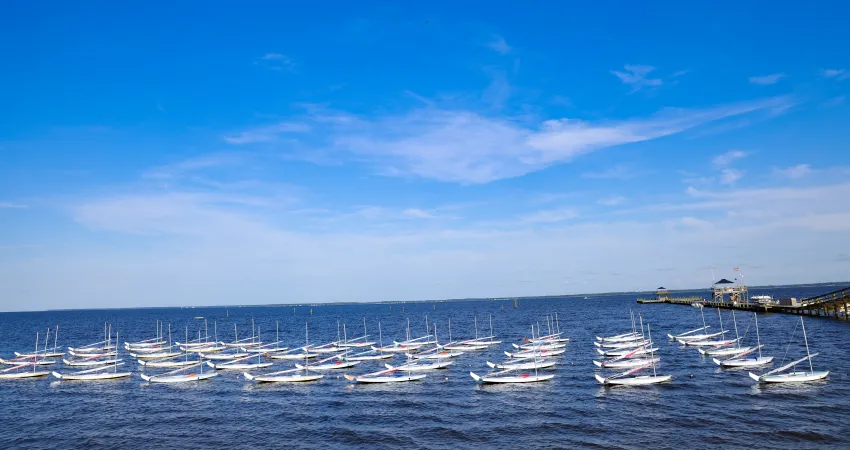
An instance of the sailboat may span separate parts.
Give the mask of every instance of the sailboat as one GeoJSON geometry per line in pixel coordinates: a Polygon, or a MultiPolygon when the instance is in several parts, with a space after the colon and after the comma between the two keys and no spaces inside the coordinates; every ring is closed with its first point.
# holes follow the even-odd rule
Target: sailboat
{"type": "MultiPolygon", "coordinates": [[[[244,357],[220,363],[214,363],[208,360],[206,364],[210,367],[217,370],[249,370],[269,367],[274,364],[271,362],[262,362],[263,353],[257,352],[256,354],[257,362],[250,362],[250,360],[254,358],[254,354],[244,357]]],[[[257,328],[258,343],[261,335],[259,328],[257,328]]]]}
{"type": "Polygon", "coordinates": [[[503,363],[493,363],[489,361],[486,361],[487,366],[496,369],[510,369],[515,370],[540,369],[553,367],[556,365],[556,361],[537,357],[529,357],[525,358],[514,359],[503,363]]]}
{"type": "MultiPolygon", "coordinates": [[[[554,374],[541,375],[538,373],[537,358],[533,356],[532,361],[533,376],[531,373],[523,373],[519,375],[512,375],[520,370],[524,370],[524,368],[518,366],[513,368],[509,368],[494,372],[489,373],[483,376],[479,376],[473,372],[469,372],[470,376],[477,382],[488,384],[508,384],[529,383],[546,381],[554,378],[554,374]]],[[[532,337],[534,334],[534,325],[532,325],[532,337]]]]}
{"type": "MultiPolygon", "coordinates": [[[[308,353],[304,353],[304,365],[293,369],[257,375],[252,375],[243,371],[243,377],[250,381],[255,381],[259,383],[266,382],[306,382],[315,381],[323,378],[323,374],[309,372],[308,353]]],[[[305,322],[305,347],[309,347],[309,334],[308,323],[305,322]]]]}
{"type": "Polygon", "coordinates": [[[774,383],[803,382],[819,380],[825,378],[829,375],[829,371],[814,371],[811,359],[820,353],[810,354],[802,315],[800,316],[807,356],[805,357],[763,374],[759,375],[750,372],[749,375],[752,379],[761,383],[774,383]],[[784,373],[783,372],[807,360],[810,366],[810,371],[795,371],[784,373]]]}
{"type": "Polygon", "coordinates": [[[477,324],[475,328],[476,332],[476,338],[457,342],[452,341],[451,324],[451,320],[449,317],[448,321],[449,339],[449,343],[444,345],[443,348],[447,350],[464,352],[471,351],[479,351],[488,349],[490,344],[480,343],[492,337],[492,317],[491,320],[491,336],[486,338],[481,338],[481,341],[477,336],[477,324]]]}
{"type": "Polygon", "coordinates": [[[694,334],[707,329],[711,327],[706,324],[704,314],[704,309],[700,309],[703,325],[703,327],[685,332],[674,336],[668,333],[668,337],[672,340],[684,343],[688,341],[703,341],[723,334],[727,331],[721,329],[721,331],[716,333],[710,333],[694,334]]]}
{"type": "MultiPolygon", "coordinates": [[[[144,380],[150,383],[179,383],[204,380],[209,379],[218,375],[216,371],[205,373],[203,371],[204,363],[202,359],[196,363],[161,374],[153,375],[147,375],[141,372],[140,377],[144,380]],[[192,368],[200,368],[199,373],[189,372],[192,368]],[[184,372],[183,375],[179,373],[184,372]]],[[[186,329],[186,340],[188,343],[188,326],[186,329]]],[[[188,361],[189,352],[185,352],[186,361],[188,361]]]]}
{"type": "MultiPolygon", "coordinates": [[[[412,375],[408,369],[410,367],[394,367],[387,365],[387,369],[371,373],[356,376],[345,374],[343,375],[347,380],[359,383],[391,383],[415,381],[426,378],[426,374],[420,374],[412,375]]],[[[379,322],[379,339],[382,343],[381,331],[379,322]]]]}
{"type": "MultiPolygon", "coordinates": [[[[656,371],[654,354],[650,352],[650,358],[651,362],[633,369],[608,377],[603,377],[598,374],[594,375],[598,382],[605,385],[624,385],[631,386],[638,385],[655,384],[665,382],[672,380],[672,375],[658,375],[656,371]],[[652,368],[653,372],[651,376],[647,375],[637,376],[629,376],[648,368],[652,368]]],[[[649,340],[652,341],[651,332],[651,328],[647,325],[649,340]]]]}
{"type": "MultiPolygon", "coordinates": [[[[661,358],[656,358],[652,355],[655,350],[649,349],[650,358],[639,357],[646,354],[647,345],[651,346],[651,342],[647,340],[642,340],[646,343],[624,354],[605,361],[592,361],[598,367],[613,369],[635,368],[649,364],[655,364],[659,362],[661,358]]],[[[639,335],[641,339],[644,339],[642,317],[639,315],[641,331],[639,335]]]]}
{"type": "MultiPolygon", "coordinates": [[[[48,371],[41,371],[37,370],[39,365],[38,363],[39,353],[39,335],[37,331],[34,356],[32,356],[33,361],[19,364],[6,369],[0,370],[0,379],[13,379],[34,378],[48,375],[48,371]],[[20,369],[28,368],[30,365],[34,369],[30,372],[29,370],[24,371],[20,369]]],[[[47,340],[46,339],[45,349],[42,354],[46,353],[47,340]]]]}
{"type": "MultiPolygon", "coordinates": [[[[697,348],[700,354],[708,356],[727,356],[736,355],[753,349],[753,347],[742,347],[741,342],[743,338],[739,335],[736,318],[734,310],[732,310],[732,315],[736,338],[734,347],[730,347],[727,345],[714,346],[710,349],[697,348]]],[[[749,330],[749,324],[745,333],[749,330]]]]}
{"type": "MultiPolygon", "coordinates": [[[[118,373],[118,366],[125,364],[122,362],[106,363],[100,367],[67,373],[60,373],[53,370],[52,375],[59,380],[76,381],[96,381],[123,378],[129,377],[132,373],[123,371],[118,373]]],[[[116,329],[116,335],[115,339],[118,343],[118,333],[116,329]]]]}
{"type": "Polygon", "coordinates": [[[124,344],[125,349],[129,351],[138,351],[149,348],[155,348],[166,343],[162,338],[162,322],[158,320],[156,322],[156,328],[155,337],[153,338],[136,342],[129,342],[125,341],[124,344]]]}
{"type": "Polygon", "coordinates": [[[596,336],[596,340],[601,343],[613,343],[628,342],[642,340],[643,336],[637,332],[636,324],[633,310],[630,310],[630,318],[632,327],[630,332],[612,336],[604,337],[596,336]]]}
{"type": "MultiPolygon", "coordinates": [[[[718,339],[712,340],[709,338],[707,339],[685,339],[682,343],[687,346],[701,346],[722,347],[731,345],[737,343],[739,339],[718,339]]],[[[721,330],[720,334],[726,333],[726,330],[723,330],[722,317],[720,310],[720,308],[717,308],[718,316],[721,330]]]]}
{"type": "MultiPolygon", "coordinates": [[[[137,358],[137,362],[143,367],[150,368],[174,368],[192,366],[200,362],[200,360],[189,360],[187,357],[184,361],[176,358],[186,353],[167,352],[166,350],[165,356],[160,358],[142,359],[137,358]]],[[[155,351],[155,353],[163,353],[163,349],[167,350],[173,347],[172,341],[173,343],[170,322],[168,325],[168,341],[163,343],[170,344],[167,346],[155,351]]],[[[203,353],[199,356],[203,357],[203,353]]]]}
{"type": "Polygon", "coordinates": [[[720,360],[717,358],[713,358],[714,363],[726,368],[731,367],[752,367],[766,365],[773,361],[774,357],[763,357],[761,351],[763,345],[760,344],[760,338],[757,319],[757,313],[754,313],[754,317],[756,329],[757,345],[755,348],[749,348],[736,354],[729,358],[724,360],[720,360]],[[758,350],[758,357],[754,358],[744,358],[748,355],[758,350]]]}

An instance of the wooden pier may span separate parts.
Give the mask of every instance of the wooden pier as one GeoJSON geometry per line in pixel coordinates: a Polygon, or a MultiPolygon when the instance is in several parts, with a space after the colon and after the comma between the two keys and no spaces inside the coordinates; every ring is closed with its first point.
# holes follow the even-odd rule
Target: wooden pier
{"type": "Polygon", "coordinates": [[[803,315],[827,317],[843,320],[850,320],[850,306],[850,287],[805,299],[796,302],[787,302],[790,304],[763,304],[752,302],[706,301],[699,298],[684,298],[678,299],[669,297],[648,302],[643,299],[638,299],[638,303],[663,303],[689,305],[698,302],[709,308],[719,308],[803,315]]]}

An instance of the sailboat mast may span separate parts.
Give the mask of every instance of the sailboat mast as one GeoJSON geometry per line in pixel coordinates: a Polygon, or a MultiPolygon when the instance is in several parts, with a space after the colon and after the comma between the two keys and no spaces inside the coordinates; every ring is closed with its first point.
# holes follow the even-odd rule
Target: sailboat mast
{"type": "Polygon", "coordinates": [[[757,319],[757,313],[754,312],[755,323],[756,327],[757,340],[757,344],[759,356],[759,359],[763,358],[762,357],[761,347],[760,342],[760,338],[757,319]]]}
{"type": "Polygon", "coordinates": [[[118,357],[119,348],[118,347],[118,331],[116,328],[116,354],[115,356],[116,362],[114,365],[114,373],[117,373],[118,357]]]}
{"type": "Polygon", "coordinates": [[[234,343],[238,343],[238,335],[237,326],[235,322],[234,324],[234,333],[235,339],[234,343]]]}
{"type": "MultiPolygon", "coordinates": [[[[538,350],[535,349],[534,351],[533,349],[532,360],[535,373],[535,379],[539,378],[538,377],[537,363],[536,363],[538,356],[538,350]]],[[[534,325],[532,325],[532,337],[534,334],[534,325]]],[[[539,324],[538,326],[538,335],[539,333],[539,324]]]]}
{"type": "Polygon", "coordinates": [[[478,337],[477,328],[477,315],[474,315],[474,322],[475,336],[476,341],[478,337]]]}
{"type": "Polygon", "coordinates": [[[492,314],[489,315],[490,334],[491,337],[494,336],[492,322],[492,314]]]}
{"type": "Polygon", "coordinates": [[[54,353],[56,353],[58,342],[58,335],[59,325],[56,326],[56,331],[54,337],[54,353]]]}
{"type": "Polygon", "coordinates": [[[33,362],[34,360],[33,367],[33,371],[35,374],[38,360],[39,337],[39,335],[38,330],[37,333],[35,344],[35,352],[33,362]]]}
{"type": "MultiPolygon", "coordinates": [[[[718,315],[720,327],[720,331],[721,333],[724,331],[722,323],[722,316],[720,310],[720,308],[717,308],[718,315]]],[[[721,336],[722,338],[722,335],[721,336]]]]}
{"type": "Polygon", "coordinates": [[[657,376],[655,364],[654,359],[654,353],[653,348],[651,342],[652,341],[651,334],[651,328],[649,322],[647,325],[647,329],[649,337],[650,343],[650,360],[653,370],[653,377],[657,376]]]}
{"type": "Polygon", "coordinates": [[[452,341],[451,328],[451,321],[449,317],[448,322],[449,341],[450,343],[454,341],[452,341]]]}
{"type": "Polygon", "coordinates": [[[803,320],[803,318],[801,315],[801,321],[802,329],[804,336],[804,340],[806,348],[808,360],[810,365],[810,373],[814,374],[812,361],[809,351],[809,350],[805,328],[803,320]]]}
{"type": "Polygon", "coordinates": [[[703,324],[704,325],[704,329],[706,329],[708,328],[705,321],[704,312],[704,308],[699,308],[701,313],[703,324]]]}
{"type": "Polygon", "coordinates": [[[379,338],[380,348],[383,350],[382,336],[381,323],[379,320],[379,338]]]}
{"type": "Polygon", "coordinates": [[[734,309],[732,311],[733,324],[734,324],[736,339],[736,344],[737,348],[740,348],[741,344],[736,321],[734,309]]]}
{"type": "Polygon", "coordinates": [[[548,314],[546,317],[547,327],[549,335],[552,335],[552,330],[550,321],[550,317],[548,314]]]}

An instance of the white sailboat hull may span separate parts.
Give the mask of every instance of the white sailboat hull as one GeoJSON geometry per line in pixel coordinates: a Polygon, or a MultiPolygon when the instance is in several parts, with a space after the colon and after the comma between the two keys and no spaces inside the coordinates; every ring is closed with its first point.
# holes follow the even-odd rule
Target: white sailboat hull
{"type": "Polygon", "coordinates": [[[480,351],[488,349],[488,345],[447,345],[442,348],[447,350],[454,351],[480,351]]]}
{"type": "Polygon", "coordinates": [[[197,374],[192,373],[184,375],[164,376],[149,376],[144,374],[140,374],[141,378],[151,383],[178,383],[205,380],[217,376],[218,372],[207,372],[209,373],[197,374]]]}
{"type": "Polygon", "coordinates": [[[345,357],[345,361],[363,361],[376,360],[389,359],[393,358],[393,354],[378,354],[380,355],[362,356],[345,357]]]}
{"type": "Polygon", "coordinates": [[[553,367],[557,364],[553,361],[543,361],[541,362],[528,362],[524,363],[504,364],[493,364],[491,367],[499,369],[512,369],[517,370],[536,369],[543,369],[553,367]]]}
{"type": "Polygon", "coordinates": [[[477,381],[486,384],[509,384],[530,383],[546,381],[554,378],[554,375],[538,375],[502,376],[493,377],[485,376],[479,376],[470,371],[470,376],[477,381]]]}
{"type": "Polygon", "coordinates": [[[734,347],[730,348],[724,348],[709,350],[697,349],[701,354],[709,356],[724,356],[735,355],[752,350],[754,347],[734,347]]]}
{"type": "Polygon", "coordinates": [[[155,368],[174,368],[195,365],[201,361],[193,360],[189,361],[138,361],[142,367],[155,368]]]}
{"type": "Polygon", "coordinates": [[[683,344],[687,346],[694,346],[701,347],[710,346],[714,347],[721,346],[726,346],[734,344],[737,341],[733,340],[706,340],[692,341],[684,341],[683,344]]]}
{"type": "Polygon", "coordinates": [[[207,361],[207,365],[212,368],[218,370],[250,370],[269,367],[274,364],[270,362],[266,363],[225,363],[215,364],[207,361]]]}
{"type": "MultiPolygon", "coordinates": [[[[597,348],[597,353],[603,356],[610,357],[619,357],[633,352],[635,350],[624,350],[604,351],[597,348]]],[[[658,351],[658,348],[653,348],[649,349],[645,349],[636,351],[633,355],[634,356],[647,354],[658,351]]]]}
{"type": "Polygon", "coordinates": [[[749,374],[751,378],[762,383],[785,383],[806,382],[819,380],[825,378],[829,375],[830,371],[817,371],[815,372],[793,372],[782,374],[764,376],[760,376],[752,373],[749,374]]]}
{"type": "Polygon", "coordinates": [[[303,375],[291,375],[269,376],[258,375],[254,376],[247,373],[243,373],[244,377],[249,380],[255,381],[259,383],[288,382],[295,383],[317,381],[325,376],[321,374],[303,375]]]}
{"type": "Polygon", "coordinates": [[[282,354],[284,355],[277,354],[273,354],[269,357],[273,359],[286,360],[302,360],[306,358],[311,359],[316,357],[319,355],[316,353],[310,353],[308,354],[282,354]]]}
{"type": "Polygon", "coordinates": [[[600,383],[607,385],[619,385],[630,386],[654,384],[672,381],[672,375],[651,376],[647,375],[648,376],[627,377],[612,379],[608,380],[596,374],[595,377],[600,383]]]}
{"type": "Polygon", "coordinates": [[[0,379],[14,379],[33,378],[45,376],[50,373],[45,371],[39,371],[33,372],[27,371],[29,372],[25,372],[9,373],[0,374],[0,379]]]}
{"type": "Polygon", "coordinates": [[[131,376],[131,372],[123,372],[97,373],[77,375],[71,374],[61,374],[55,371],[51,373],[56,379],[71,381],[95,381],[106,380],[130,377],[131,376]]]}
{"type": "Polygon", "coordinates": [[[641,366],[652,363],[656,363],[660,362],[660,358],[648,359],[650,358],[639,358],[635,359],[627,359],[620,361],[605,362],[603,361],[592,361],[598,367],[613,369],[618,369],[633,368],[641,366]]]}
{"type": "Polygon", "coordinates": [[[88,367],[92,367],[100,365],[105,365],[114,364],[121,361],[120,359],[115,359],[111,360],[105,360],[83,361],[75,361],[63,360],[66,366],[88,367]]]}
{"type": "Polygon", "coordinates": [[[246,353],[244,354],[234,354],[230,353],[224,354],[210,354],[202,353],[198,355],[207,360],[224,361],[232,360],[246,357],[251,355],[246,353]]]}
{"type": "Polygon", "coordinates": [[[344,369],[356,366],[359,362],[352,362],[340,361],[335,363],[327,364],[322,364],[312,365],[308,367],[302,366],[296,363],[296,367],[300,369],[319,370],[329,370],[344,369]]]}
{"type": "Polygon", "coordinates": [[[521,358],[537,356],[538,357],[545,357],[556,356],[565,353],[565,349],[558,349],[554,350],[528,351],[515,352],[515,353],[504,352],[508,357],[515,358],[521,358]]]}
{"type": "MultiPolygon", "coordinates": [[[[397,367],[398,370],[406,372],[418,372],[432,370],[444,369],[453,364],[453,361],[437,361],[439,362],[420,364],[422,363],[416,363],[397,367]]],[[[388,364],[384,366],[389,369],[394,368],[388,364]]]]}
{"type": "Polygon", "coordinates": [[[420,359],[436,360],[448,358],[454,358],[463,355],[463,352],[449,351],[451,352],[442,352],[424,355],[408,355],[415,359],[422,360],[420,359]]]}
{"type": "Polygon", "coordinates": [[[724,360],[720,360],[716,358],[712,358],[714,363],[722,367],[755,367],[764,365],[768,364],[773,361],[774,357],[760,357],[756,358],[745,358],[724,360]]]}
{"type": "Polygon", "coordinates": [[[389,376],[360,377],[355,377],[355,381],[359,383],[392,383],[414,381],[424,379],[427,375],[422,374],[418,375],[389,376]]]}
{"type": "Polygon", "coordinates": [[[182,353],[178,352],[161,352],[157,353],[131,353],[130,355],[135,358],[140,359],[159,359],[170,358],[182,355],[182,353]]]}

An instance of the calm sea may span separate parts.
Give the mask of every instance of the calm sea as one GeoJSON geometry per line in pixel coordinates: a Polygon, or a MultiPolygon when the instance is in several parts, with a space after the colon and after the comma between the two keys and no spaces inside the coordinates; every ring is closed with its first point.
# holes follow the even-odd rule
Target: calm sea
{"type": "MultiPolygon", "coordinates": [[[[402,339],[409,318],[413,336],[425,334],[425,321],[437,325],[440,339],[448,342],[448,319],[455,339],[473,337],[476,316],[479,336],[488,334],[491,315],[495,333],[505,342],[500,347],[461,356],[448,370],[431,372],[423,382],[382,385],[354,385],[335,372],[317,383],[257,385],[245,381],[239,373],[224,373],[208,381],[178,385],[144,384],[130,359],[126,360],[134,372],[132,379],[101,383],[59,382],[52,378],[0,382],[0,448],[286,448],[557,448],[777,448],[850,447],[845,427],[850,413],[850,323],[824,318],[805,319],[810,347],[821,354],[814,361],[815,369],[832,371],[827,381],[795,386],[758,386],[741,370],[721,370],[693,350],[668,341],[665,334],[689,330],[701,325],[699,309],[675,305],[637,305],[634,296],[594,296],[578,298],[520,300],[515,310],[512,301],[492,301],[354,305],[67,311],[0,314],[0,354],[8,358],[13,350],[33,349],[36,332],[60,325],[60,347],[101,341],[104,321],[114,324],[122,341],[148,339],[154,334],[156,320],[170,322],[175,336],[196,335],[206,319],[212,335],[214,323],[220,340],[232,340],[234,323],[248,337],[252,318],[266,340],[273,338],[277,321],[281,339],[288,347],[303,345],[305,322],[309,322],[311,344],[336,340],[338,320],[347,324],[349,337],[362,335],[364,318],[368,333],[377,338],[377,322],[381,321],[384,345],[402,339]],[[675,375],[673,383],[637,388],[603,388],[595,380],[593,337],[629,331],[629,308],[641,313],[661,347],[659,372],[675,375]],[[529,385],[480,386],[471,379],[469,372],[486,373],[486,360],[497,362],[537,324],[547,333],[546,317],[558,312],[561,330],[572,340],[553,381],[529,385]]],[[[779,360],[806,355],[799,328],[789,347],[789,337],[800,319],[796,316],[772,314],[758,318],[765,353],[779,360]]],[[[775,295],[804,297],[825,292],[825,288],[785,288],[768,292],[775,295]]],[[[367,362],[349,373],[380,371],[378,362],[367,362]]],[[[751,316],[739,312],[736,316],[742,333],[751,316]]],[[[717,328],[717,312],[706,310],[706,320],[717,328]]],[[[731,328],[731,312],[723,311],[724,324],[731,328]]],[[[273,369],[282,370],[292,363],[279,363],[273,369]]]]}

